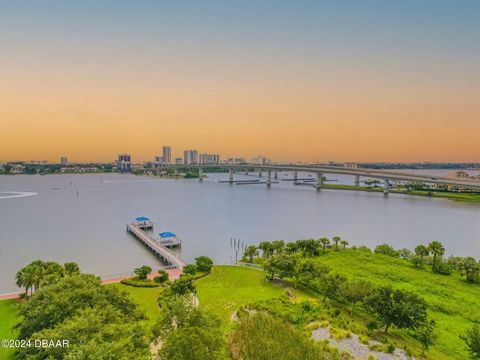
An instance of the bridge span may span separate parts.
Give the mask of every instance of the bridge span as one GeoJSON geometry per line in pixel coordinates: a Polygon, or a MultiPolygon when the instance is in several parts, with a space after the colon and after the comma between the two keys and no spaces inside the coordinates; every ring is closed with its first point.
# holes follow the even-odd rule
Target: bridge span
{"type": "Polygon", "coordinates": [[[165,165],[157,170],[173,169],[177,171],[183,169],[198,169],[201,181],[203,177],[203,168],[220,167],[229,170],[229,183],[235,183],[234,176],[235,171],[241,171],[245,172],[252,169],[258,169],[260,177],[265,170],[267,174],[266,186],[270,187],[273,182],[272,177],[277,180],[279,171],[287,171],[295,173],[293,181],[297,182],[298,172],[304,172],[316,174],[316,180],[313,186],[320,191],[323,181],[324,174],[333,174],[350,175],[355,177],[355,185],[360,185],[360,178],[369,178],[382,180],[384,184],[384,192],[388,194],[390,187],[390,181],[420,182],[430,184],[453,186],[458,188],[475,190],[480,191],[480,182],[469,179],[457,179],[448,177],[424,175],[384,170],[377,170],[358,168],[349,168],[336,166],[316,165],[270,164],[263,165],[253,164],[227,164],[212,165],[190,164],[186,165],[165,165]]]}

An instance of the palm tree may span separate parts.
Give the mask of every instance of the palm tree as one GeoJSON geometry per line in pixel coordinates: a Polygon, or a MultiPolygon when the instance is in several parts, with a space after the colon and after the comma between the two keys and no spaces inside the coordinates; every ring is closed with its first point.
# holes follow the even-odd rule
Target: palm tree
{"type": "Polygon", "coordinates": [[[436,270],[437,260],[438,257],[444,255],[445,251],[445,249],[440,241],[433,241],[431,242],[430,242],[427,248],[429,252],[431,252],[433,256],[432,270],[434,271],[436,270]]]}
{"type": "Polygon", "coordinates": [[[284,240],[275,240],[271,242],[272,246],[272,250],[277,254],[280,254],[283,250],[285,246],[285,244],[284,240]]]}
{"type": "Polygon", "coordinates": [[[334,236],[332,239],[335,244],[335,249],[337,250],[339,249],[338,244],[341,240],[342,239],[338,236],[334,236]]]}
{"type": "Polygon", "coordinates": [[[321,243],[322,247],[322,252],[324,255],[326,248],[326,246],[330,244],[330,240],[328,238],[324,237],[322,238],[320,238],[319,241],[321,243]]]}
{"type": "Polygon", "coordinates": [[[249,257],[249,262],[252,263],[254,258],[254,257],[258,255],[258,250],[256,246],[254,245],[249,245],[245,251],[245,256],[249,257]]]}
{"type": "Polygon", "coordinates": [[[268,258],[273,252],[273,247],[271,243],[267,241],[261,241],[258,247],[262,252],[263,257],[268,258]]]}
{"type": "Polygon", "coordinates": [[[45,269],[39,264],[31,264],[30,266],[32,270],[33,274],[32,275],[33,287],[35,291],[37,291],[42,283],[43,282],[44,274],[45,269]]]}
{"type": "Polygon", "coordinates": [[[347,248],[345,247],[349,245],[349,242],[345,240],[341,240],[340,242],[342,246],[342,250],[343,249],[347,248]]]}
{"type": "Polygon", "coordinates": [[[34,281],[34,270],[32,266],[26,266],[16,273],[16,282],[17,286],[26,288],[25,289],[25,299],[27,299],[28,295],[28,290],[33,287],[34,281]]]}
{"type": "Polygon", "coordinates": [[[415,251],[416,255],[420,257],[420,263],[423,268],[423,259],[424,257],[429,255],[429,250],[426,246],[422,245],[418,245],[415,249],[415,251]]]}

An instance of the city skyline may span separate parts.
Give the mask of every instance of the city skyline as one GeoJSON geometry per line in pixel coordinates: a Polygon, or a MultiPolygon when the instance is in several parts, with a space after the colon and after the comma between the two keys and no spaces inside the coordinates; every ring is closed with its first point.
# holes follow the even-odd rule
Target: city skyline
{"type": "Polygon", "coordinates": [[[476,1],[436,1],[389,3],[379,1],[335,3],[304,1],[294,2],[243,2],[239,3],[189,2],[181,4],[153,2],[133,3],[125,1],[81,2],[4,3],[0,16],[1,51],[0,68],[0,124],[5,131],[0,142],[0,162],[36,159],[55,161],[62,155],[79,162],[110,161],[121,151],[140,161],[148,161],[161,151],[160,144],[165,141],[175,149],[197,148],[209,153],[220,153],[224,157],[242,156],[248,158],[261,154],[277,161],[435,162],[479,162],[478,143],[480,104],[480,7],[476,1]]]}

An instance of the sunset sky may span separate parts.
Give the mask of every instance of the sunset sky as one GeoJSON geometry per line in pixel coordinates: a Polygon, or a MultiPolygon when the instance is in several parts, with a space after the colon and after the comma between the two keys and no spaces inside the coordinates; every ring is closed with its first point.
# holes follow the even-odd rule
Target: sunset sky
{"type": "Polygon", "coordinates": [[[111,161],[121,152],[131,153],[135,161],[151,160],[164,144],[172,146],[175,157],[188,148],[230,156],[250,157],[260,154],[279,161],[480,161],[480,0],[387,1],[281,1],[122,1],[0,1],[0,161],[45,159],[53,162],[66,155],[72,161],[111,161]]]}

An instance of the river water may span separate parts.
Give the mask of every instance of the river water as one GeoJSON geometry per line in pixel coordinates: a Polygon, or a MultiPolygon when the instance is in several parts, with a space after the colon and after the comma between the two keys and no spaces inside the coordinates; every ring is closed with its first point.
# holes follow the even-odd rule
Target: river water
{"type": "MultiPolygon", "coordinates": [[[[200,255],[208,255],[221,264],[235,262],[235,253],[230,244],[233,237],[251,245],[263,240],[283,239],[289,242],[298,239],[340,236],[354,245],[365,245],[372,247],[385,241],[396,247],[414,248],[418,244],[438,240],[444,244],[448,254],[480,257],[480,205],[447,200],[391,194],[386,198],[380,193],[371,193],[335,190],[323,190],[319,193],[309,186],[294,186],[290,181],[280,181],[269,190],[263,185],[231,185],[217,182],[227,178],[228,174],[211,174],[201,184],[197,179],[179,180],[116,174],[93,174],[95,175],[0,176],[0,292],[15,291],[14,275],[19,268],[35,259],[53,260],[61,262],[74,261],[85,271],[108,277],[131,272],[134,267],[145,264],[159,269],[160,263],[126,231],[126,224],[138,216],[148,216],[155,222],[155,232],[173,231],[183,240],[182,255],[188,262],[200,255]]],[[[336,180],[340,183],[353,183],[353,176],[328,176],[328,180],[336,180]]],[[[291,178],[292,174],[280,173],[279,180],[291,178]]],[[[238,175],[238,178],[253,179],[252,175],[238,175]]],[[[428,171],[441,176],[446,171],[428,171]]]]}

